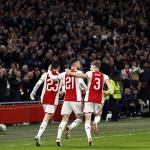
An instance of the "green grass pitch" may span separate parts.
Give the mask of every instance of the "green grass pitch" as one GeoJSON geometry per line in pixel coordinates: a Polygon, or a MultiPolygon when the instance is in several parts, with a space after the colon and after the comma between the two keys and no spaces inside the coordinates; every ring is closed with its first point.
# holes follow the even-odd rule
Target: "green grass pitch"
{"type": "Polygon", "coordinates": [[[90,147],[88,146],[84,130],[84,124],[81,125],[72,131],[70,139],[67,140],[63,138],[62,141],[63,146],[61,147],[57,147],[55,143],[56,133],[57,133],[58,123],[50,123],[43,137],[41,146],[36,148],[33,138],[36,134],[38,130],[40,124],[32,124],[28,126],[8,126],[7,128],[7,132],[5,133],[1,133],[0,131],[0,150],[150,150],[150,118],[145,118],[147,119],[128,119],[122,120],[118,122],[106,123],[102,121],[100,126],[101,130],[100,134],[96,136],[93,133],[93,146],[90,147]]]}

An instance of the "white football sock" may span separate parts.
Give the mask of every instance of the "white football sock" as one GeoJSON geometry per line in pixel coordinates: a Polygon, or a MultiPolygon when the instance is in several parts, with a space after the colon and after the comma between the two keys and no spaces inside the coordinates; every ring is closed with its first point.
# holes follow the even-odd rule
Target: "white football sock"
{"type": "Polygon", "coordinates": [[[82,121],[82,119],[78,118],[77,119],[73,121],[71,125],[69,126],[70,128],[70,130],[74,128],[79,125],[82,121]]]}
{"type": "Polygon", "coordinates": [[[85,122],[85,129],[88,140],[89,139],[91,138],[91,126],[90,122],[85,122]]]}
{"type": "Polygon", "coordinates": [[[100,121],[101,120],[101,116],[97,115],[98,116],[95,116],[93,123],[97,125],[100,121]]]}
{"type": "Polygon", "coordinates": [[[42,135],[46,128],[48,124],[48,121],[43,120],[43,121],[40,126],[37,136],[37,137],[41,138],[42,135]]]}
{"type": "Polygon", "coordinates": [[[61,139],[64,129],[67,123],[66,121],[61,121],[61,122],[58,129],[57,139],[61,139]]]}

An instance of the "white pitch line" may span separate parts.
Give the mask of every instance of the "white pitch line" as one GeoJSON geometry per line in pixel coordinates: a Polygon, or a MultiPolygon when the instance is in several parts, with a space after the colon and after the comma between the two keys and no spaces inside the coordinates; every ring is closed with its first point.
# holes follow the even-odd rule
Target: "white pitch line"
{"type": "Polygon", "coordinates": [[[18,146],[14,144],[10,144],[10,145],[7,146],[9,147],[14,147],[18,146]]]}
{"type": "Polygon", "coordinates": [[[34,144],[32,143],[27,143],[25,144],[19,144],[21,145],[17,144],[19,145],[15,144],[11,144],[5,147],[11,147],[24,146],[29,146],[34,144]]]}
{"type": "MultiPolygon", "coordinates": [[[[135,135],[139,135],[150,134],[150,132],[145,132],[141,133],[133,133],[123,134],[113,135],[103,136],[97,137],[93,137],[93,139],[101,139],[105,138],[118,137],[122,137],[135,135]]],[[[17,144],[19,145],[15,144],[11,144],[6,147],[11,147],[24,146],[29,146],[35,144],[33,143],[27,143],[25,144],[19,144],[21,145],[17,144]]],[[[84,140],[87,138],[79,138],[75,139],[71,139],[68,141],[75,141],[84,140]]],[[[43,145],[45,142],[42,142],[43,145]]]]}
{"type": "MultiPolygon", "coordinates": [[[[135,135],[139,135],[150,134],[150,132],[144,132],[140,133],[131,133],[125,134],[111,135],[103,136],[97,137],[93,137],[93,139],[101,139],[105,138],[118,137],[122,137],[135,135]]],[[[74,141],[83,140],[86,138],[80,138],[76,139],[69,139],[73,141],[76,140],[74,141]]]]}

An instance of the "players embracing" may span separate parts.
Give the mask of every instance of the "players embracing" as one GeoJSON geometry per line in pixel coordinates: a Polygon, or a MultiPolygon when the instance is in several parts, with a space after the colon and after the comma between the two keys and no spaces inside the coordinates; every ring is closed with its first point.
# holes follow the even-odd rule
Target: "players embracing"
{"type": "Polygon", "coordinates": [[[79,125],[82,121],[83,113],[85,114],[85,129],[89,145],[91,146],[93,142],[91,134],[91,117],[93,113],[94,115],[93,128],[96,135],[99,131],[98,124],[101,119],[102,109],[104,102],[104,91],[103,89],[105,82],[108,87],[111,95],[113,92],[109,82],[109,77],[99,71],[100,65],[101,65],[100,61],[96,60],[91,62],[91,66],[90,71],[86,72],[85,74],[78,70],[81,66],[79,58],[74,58],[70,60],[70,69],[60,74],[59,73],[60,66],[58,62],[53,63],[51,70],[48,70],[48,73],[43,74],[41,78],[36,85],[33,90],[31,94],[31,98],[34,99],[34,96],[38,88],[42,82],[45,82],[43,89],[43,92],[41,98],[45,112],[44,118],[37,135],[35,138],[37,146],[40,145],[40,140],[43,133],[47,126],[48,122],[52,117],[56,109],[58,102],[61,85],[63,84],[61,93],[65,93],[64,100],[62,107],[61,113],[62,117],[62,120],[59,126],[56,141],[57,145],[61,147],[61,138],[65,128],[66,130],[66,137],[68,137],[72,129],[79,125]],[[73,111],[76,116],[76,118],[71,125],[67,125],[70,116],[73,111]],[[82,89],[86,92],[85,98],[82,98],[82,89]],[[87,87],[85,83],[84,84],[83,78],[87,78],[87,87]],[[84,101],[84,109],[83,106],[83,99],[84,101]]]}
{"type": "MultiPolygon", "coordinates": [[[[82,112],[83,104],[82,91],[80,90],[87,90],[87,87],[82,78],[78,78],[74,76],[65,73],[65,72],[55,76],[51,74],[50,73],[50,78],[54,80],[62,80],[64,83],[64,91],[65,95],[64,98],[64,102],[62,106],[61,114],[62,116],[62,120],[58,128],[58,131],[56,141],[57,145],[59,146],[63,145],[61,143],[61,138],[65,128],[66,128],[67,132],[66,133],[67,138],[69,135],[71,130],[77,126],[82,122],[83,110],[82,112]],[[73,111],[76,117],[76,118],[71,125],[67,125],[69,118],[69,117],[73,111]]],[[[71,69],[71,70],[67,72],[78,73],[83,73],[77,69],[81,68],[79,67],[81,66],[80,61],[78,58],[74,58],[70,60],[69,65],[71,69]]]]}
{"type": "Polygon", "coordinates": [[[98,124],[100,121],[102,112],[102,108],[104,103],[104,91],[103,89],[105,82],[110,92],[110,94],[113,94],[112,88],[111,88],[108,76],[104,74],[99,71],[101,63],[97,60],[96,60],[92,62],[91,61],[91,66],[90,71],[86,72],[85,74],[81,73],[69,72],[69,70],[67,74],[77,77],[82,78],[86,78],[87,80],[87,84],[88,86],[84,100],[84,107],[83,111],[85,114],[85,129],[88,141],[88,144],[91,146],[93,142],[92,140],[91,131],[91,119],[92,113],[95,115],[93,123],[94,132],[97,134],[99,130],[98,128],[98,124]]]}

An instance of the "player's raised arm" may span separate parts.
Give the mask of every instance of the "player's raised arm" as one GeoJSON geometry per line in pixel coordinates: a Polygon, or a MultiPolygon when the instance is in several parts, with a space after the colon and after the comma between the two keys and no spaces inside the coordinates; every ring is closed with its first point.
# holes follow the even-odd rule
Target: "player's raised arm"
{"type": "Polygon", "coordinates": [[[35,97],[33,96],[35,96],[37,91],[42,83],[45,81],[46,77],[46,73],[44,73],[34,87],[30,95],[30,98],[33,100],[35,100],[35,97]]]}

